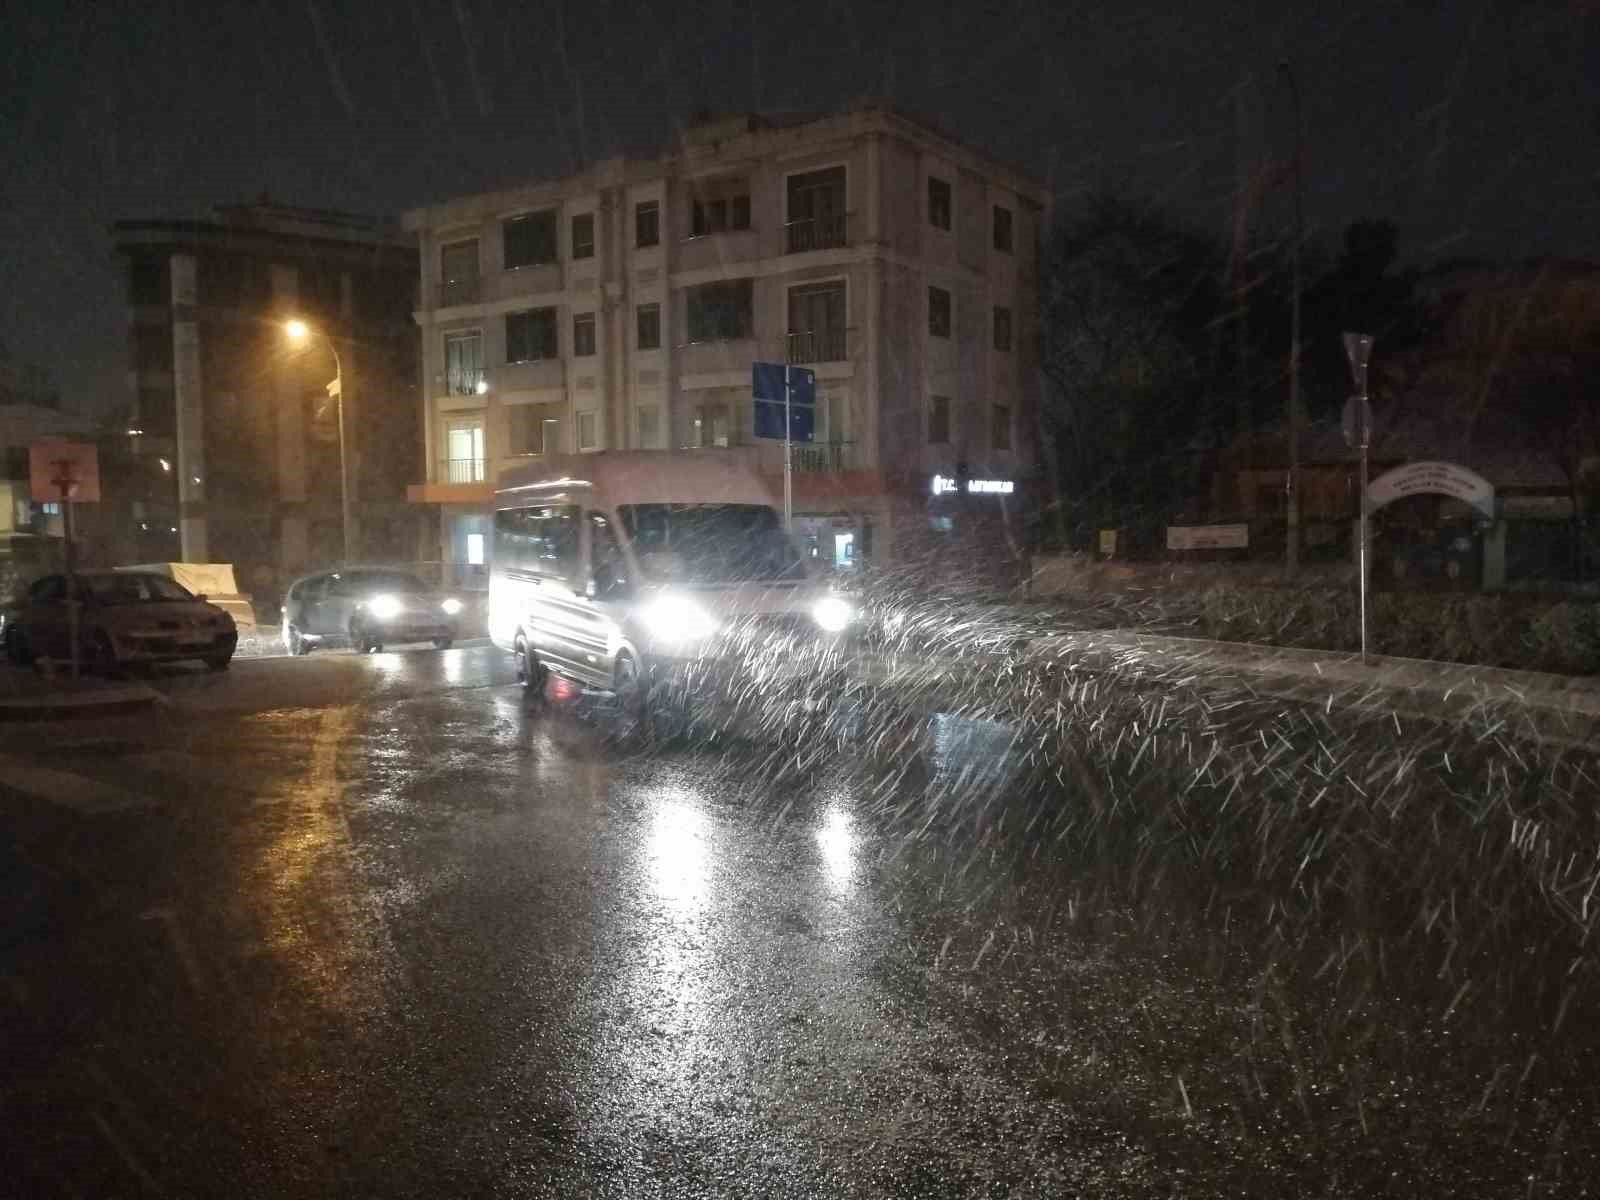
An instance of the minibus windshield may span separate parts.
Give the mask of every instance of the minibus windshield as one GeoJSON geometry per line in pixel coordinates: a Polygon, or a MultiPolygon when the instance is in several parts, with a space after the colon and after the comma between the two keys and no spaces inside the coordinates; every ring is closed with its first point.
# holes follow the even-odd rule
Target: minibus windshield
{"type": "Polygon", "coordinates": [[[751,504],[640,504],[619,506],[618,513],[646,578],[653,582],[712,584],[803,579],[803,564],[772,507],[751,504]]]}

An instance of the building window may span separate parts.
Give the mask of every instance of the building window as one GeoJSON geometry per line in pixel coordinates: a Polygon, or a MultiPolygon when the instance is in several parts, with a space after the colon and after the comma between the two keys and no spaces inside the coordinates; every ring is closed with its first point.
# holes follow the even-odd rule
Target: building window
{"type": "Polygon", "coordinates": [[[1009,406],[996,404],[991,407],[991,447],[996,450],[1011,450],[1011,410],[1009,406]]]}
{"type": "Polygon", "coordinates": [[[510,452],[519,455],[535,455],[560,453],[561,404],[516,404],[508,407],[509,438],[510,452]]]}
{"type": "Polygon", "coordinates": [[[594,257],[595,250],[595,225],[593,212],[573,216],[571,223],[571,237],[572,241],[571,256],[574,260],[594,257]]]}
{"type": "Polygon", "coordinates": [[[636,312],[636,347],[641,350],[659,349],[661,345],[660,305],[656,303],[638,305],[636,312]]]}
{"type": "Polygon", "coordinates": [[[694,447],[729,447],[731,440],[728,407],[725,403],[698,405],[694,411],[693,423],[694,447]]]}
{"type": "Polygon", "coordinates": [[[931,285],[928,289],[928,328],[930,336],[948,339],[951,335],[952,320],[950,291],[931,285]]]}
{"type": "Polygon", "coordinates": [[[928,415],[928,441],[930,445],[947,445],[950,441],[950,401],[948,397],[935,395],[930,397],[928,415]]]}
{"type": "Polygon", "coordinates": [[[446,334],[444,339],[445,361],[445,377],[448,393],[454,395],[478,394],[484,381],[482,342],[481,333],[475,332],[446,334]]]}
{"type": "Polygon", "coordinates": [[[557,261],[557,215],[554,209],[510,218],[503,222],[504,267],[508,270],[531,266],[550,264],[557,261]]]}
{"type": "Polygon", "coordinates": [[[952,194],[951,183],[930,175],[927,188],[928,221],[931,226],[948,231],[952,228],[952,194]]]}
{"type": "Polygon", "coordinates": [[[734,230],[746,230],[750,228],[751,207],[748,183],[742,180],[708,181],[695,187],[691,200],[691,236],[698,237],[734,230]]]}
{"type": "Polygon", "coordinates": [[[586,411],[577,413],[577,425],[578,447],[580,451],[594,450],[598,448],[598,414],[593,411],[586,411]]]}
{"type": "Polygon", "coordinates": [[[660,410],[657,405],[643,405],[636,409],[637,446],[643,449],[662,449],[660,410]]]}
{"type": "Polygon", "coordinates": [[[479,255],[478,240],[474,238],[442,245],[440,251],[441,283],[440,303],[445,306],[476,301],[478,294],[479,270],[479,255]]]}
{"type": "Polygon", "coordinates": [[[441,465],[440,482],[455,484],[482,482],[485,476],[485,448],[484,427],[480,419],[454,419],[445,425],[445,457],[441,465]]]}
{"type": "Polygon", "coordinates": [[[166,302],[164,264],[160,261],[133,261],[129,276],[129,302],[136,306],[150,306],[161,305],[166,302]]]}
{"type": "Polygon", "coordinates": [[[1009,352],[1013,347],[1012,312],[1010,308],[1005,306],[995,306],[993,312],[993,346],[996,351],[1009,352]]]}
{"type": "Polygon", "coordinates": [[[594,312],[575,315],[573,319],[573,353],[575,357],[593,356],[596,352],[596,318],[594,312]]]}
{"type": "Polygon", "coordinates": [[[506,342],[506,362],[511,363],[527,362],[554,359],[559,356],[557,324],[557,312],[553,307],[506,314],[505,320],[506,342]]]}
{"type": "Polygon", "coordinates": [[[686,290],[686,312],[688,339],[690,343],[748,339],[753,335],[752,280],[745,279],[704,285],[686,290]]]}
{"type": "Polygon", "coordinates": [[[1013,214],[1009,208],[996,205],[993,209],[992,219],[993,245],[995,250],[1009,254],[1013,252],[1013,214]]]}
{"type": "Polygon", "coordinates": [[[643,248],[658,246],[660,238],[660,213],[659,202],[654,200],[636,203],[634,211],[635,219],[635,235],[636,247],[643,248]]]}
{"type": "Polygon", "coordinates": [[[800,286],[789,289],[789,329],[787,341],[787,362],[798,363],[842,361],[847,358],[846,335],[846,288],[842,281],[824,284],[800,286]]]}
{"type": "Polygon", "coordinates": [[[846,167],[840,166],[823,170],[792,175],[787,178],[787,249],[790,254],[847,245],[846,167]]]}

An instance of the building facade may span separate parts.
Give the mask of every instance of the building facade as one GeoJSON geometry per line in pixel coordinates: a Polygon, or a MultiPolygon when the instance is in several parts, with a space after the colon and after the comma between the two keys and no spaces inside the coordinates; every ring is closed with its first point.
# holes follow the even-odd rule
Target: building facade
{"type": "Polygon", "coordinates": [[[416,513],[405,501],[405,487],[420,468],[416,431],[417,344],[412,320],[418,267],[413,240],[393,223],[355,215],[263,203],[217,208],[202,218],[122,221],[111,229],[127,285],[130,346],[126,428],[135,463],[117,518],[127,523],[134,561],[229,561],[243,589],[269,594],[300,572],[343,559],[338,402],[327,387],[339,367],[344,411],[344,460],[354,519],[351,559],[411,560],[417,554],[416,513]],[[284,325],[295,316],[317,331],[304,348],[291,344],[284,325]]]}
{"type": "Polygon", "coordinates": [[[438,507],[442,557],[470,563],[484,553],[489,500],[498,471],[542,453],[718,447],[751,459],[782,491],[783,443],[754,437],[750,371],[755,361],[805,365],[817,376],[815,442],[794,447],[794,529],[816,558],[839,567],[933,552],[971,506],[990,516],[1016,504],[1035,464],[1037,243],[1051,198],[1039,184],[889,107],[867,104],[831,116],[783,120],[746,116],[697,122],[655,161],[611,159],[575,176],[449,200],[405,215],[421,257],[422,419],[427,475],[409,491],[414,502],[438,507]]]}

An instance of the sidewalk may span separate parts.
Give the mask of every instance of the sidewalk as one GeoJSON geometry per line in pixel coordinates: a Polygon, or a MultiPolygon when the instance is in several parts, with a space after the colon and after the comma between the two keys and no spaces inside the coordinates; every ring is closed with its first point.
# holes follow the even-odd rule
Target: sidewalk
{"type": "Polygon", "coordinates": [[[1381,708],[1431,719],[1480,720],[1492,724],[1526,720],[1538,734],[1600,746],[1600,678],[1567,676],[1438,661],[1374,655],[1365,665],[1358,654],[1113,631],[1058,634],[1032,641],[1025,654],[1030,661],[1044,658],[1074,669],[1121,673],[1169,684],[1190,683],[1242,687],[1257,693],[1368,708],[1381,708]]]}
{"type": "Polygon", "coordinates": [[[0,661],[0,722],[56,720],[70,718],[107,716],[145,709],[167,702],[154,688],[135,681],[109,680],[86,674],[75,680],[70,676],[70,667],[63,664],[54,674],[48,675],[33,667],[20,667],[0,661]]]}

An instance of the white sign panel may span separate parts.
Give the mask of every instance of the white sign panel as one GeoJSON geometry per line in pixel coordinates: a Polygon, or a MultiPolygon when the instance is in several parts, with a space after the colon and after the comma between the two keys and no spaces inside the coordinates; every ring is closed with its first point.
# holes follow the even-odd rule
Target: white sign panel
{"type": "Polygon", "coordinates": [[[1237,549],[1248,548],[1248,524],[1230,524],[1205,526],[1168,526],[1167,531],[1167,549],[1172,550],[1237,549]]]}
{"type": "MultiPolygon", "coordinates": [[[[1014,493],[1014,480],[996,480],[968,479],[965,489],[968,494],[993,494],[1008,495],[1014,493]]],[[[960,485],[956,479],[936,474],[932,480],[931,491],[934,496],[960,491],[960,485]]]]}
{"type": "Polygon", "coordinates": [[[1380,476],[1368,485],[1368,496],[1371,507],[1376,508],[1406,496],[1420,493],[1445,495],[1466,503],[1492,519],[1494,515],[1494,487],[1476,472],[1456,464],[1438,461],[1422,461],[1397,467],[1380,476]]]}

